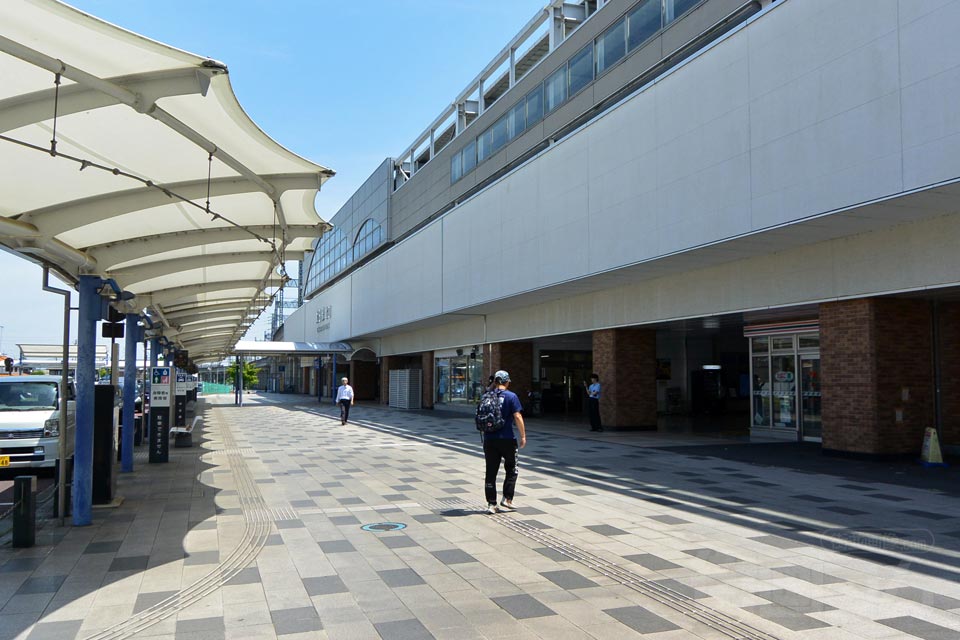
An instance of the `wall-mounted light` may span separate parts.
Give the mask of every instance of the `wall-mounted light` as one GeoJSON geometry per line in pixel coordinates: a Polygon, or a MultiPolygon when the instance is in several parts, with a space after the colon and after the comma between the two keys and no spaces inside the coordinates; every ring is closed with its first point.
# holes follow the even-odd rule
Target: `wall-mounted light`
{"type": "Polygon", "coordinates": [[[721,365],[709,364],[707,365],[703,365],[702,368],[704,370],[721,370],[721,365]]]}

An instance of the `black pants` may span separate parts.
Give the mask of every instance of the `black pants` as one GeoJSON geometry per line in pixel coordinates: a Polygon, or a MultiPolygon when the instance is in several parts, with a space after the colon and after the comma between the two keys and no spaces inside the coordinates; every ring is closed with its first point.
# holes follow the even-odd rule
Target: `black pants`
{"type": "Polygon", "coordinates": [[[486,466],[485,479],[485,496],[488,504],[495,504],[497,500],[496,482],[502,458],[504,464],[505,476],[502,490],[504,500],[513,501],[518,474],[517,463],[518,444],[516,439],[485,438],[483,447],[486,466]]]}
{"type": "Polygon", "coordinates": [[[339,403],[341,410],[341,421],[343,425],[348,421],[351,404],[351,400],[347,399],[341,399],[339,403]]]}
{"type": "Polygon", "coordinates": [[[588,410],[591,429],[592,430],[598,431],[603,429],[601,422],[599,402],[599,399],[595,398],[588,398],[588,410]]]}

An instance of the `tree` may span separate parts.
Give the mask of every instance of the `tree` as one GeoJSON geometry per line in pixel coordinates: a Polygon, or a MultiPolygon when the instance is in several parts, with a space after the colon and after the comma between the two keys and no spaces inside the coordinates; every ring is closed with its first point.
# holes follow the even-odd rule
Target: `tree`
{"type": "MultiPolygon", "coordinates": [[[[243,362],[243,383],[244,389],[252,389],[258,382],[259,369],[249,362],[243,362]]],[[[228,379],[235,387],[236,381],[237,363],[235,362],[228,366],[226,370],[228,379]]]]}

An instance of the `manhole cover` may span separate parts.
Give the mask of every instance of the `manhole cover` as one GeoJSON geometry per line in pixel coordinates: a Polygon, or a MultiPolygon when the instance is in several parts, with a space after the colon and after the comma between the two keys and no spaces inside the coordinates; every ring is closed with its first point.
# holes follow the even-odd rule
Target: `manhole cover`
{"type": "Polygon", "coordinates": [[[407,527],[404,523],[386,522],[382,522],[380,523],[375,523],[363,525],[361,528],[366,531],[380,532],[401,530],[407,527]]]}

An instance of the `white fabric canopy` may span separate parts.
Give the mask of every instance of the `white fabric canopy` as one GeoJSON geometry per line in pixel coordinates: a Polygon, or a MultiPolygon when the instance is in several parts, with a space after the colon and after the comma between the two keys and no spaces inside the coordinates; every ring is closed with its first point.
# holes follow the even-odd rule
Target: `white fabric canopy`
{"type": "Polygon", "coordinates": [[[244,113],[233,93],[225,65],[133,34],[54,0],[4,0],[0,5],[0,164],[0,244],[30,259],[50,266],[71,282],[83,274],[110,278],[137,297],[125,303],[124,312],[146,310],[163,324],[162,334],[189,351],[195,361],[218,359],[228,353],[281,285],[283,260],[298,260],[316,237],[329,228],[313,208],[316,192],[334,172],[291,153],[267,136],[244,113]],[[56,124],[55,153],[50,153],[56,124]]]}

